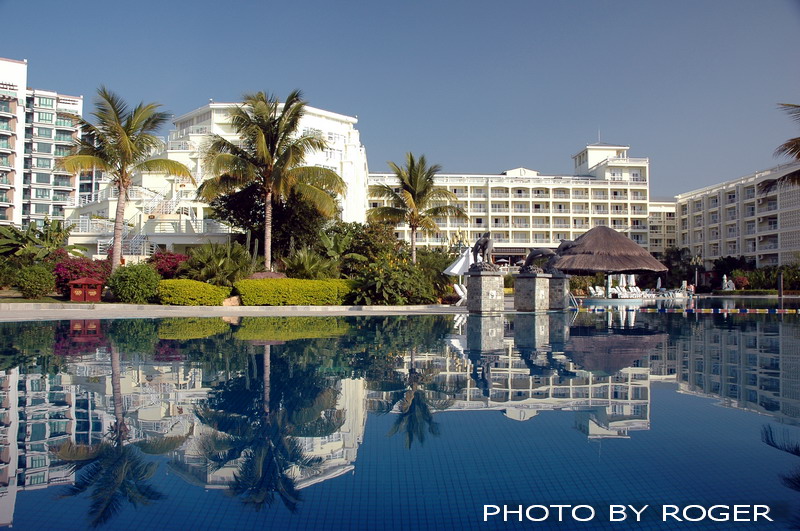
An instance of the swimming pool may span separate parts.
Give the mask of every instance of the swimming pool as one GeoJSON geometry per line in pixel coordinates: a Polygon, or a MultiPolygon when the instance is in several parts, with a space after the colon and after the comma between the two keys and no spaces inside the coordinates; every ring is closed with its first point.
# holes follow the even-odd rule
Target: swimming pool
{"type": "Polygon", "coordinates": [[[797,315],[656,314],[641,312],[467,316],[240,318],[1,323],[0,523],[23,529],[264,529],[786,529],[798,510],[800,419],[800,323],[797,315]]]}

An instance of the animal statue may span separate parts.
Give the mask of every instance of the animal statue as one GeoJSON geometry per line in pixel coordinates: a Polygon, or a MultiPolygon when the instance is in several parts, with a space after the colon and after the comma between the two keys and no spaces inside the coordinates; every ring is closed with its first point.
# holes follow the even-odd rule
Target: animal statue
{"type": "Polygon", "coordinates": [[[484,262],[488,262],[493,246],[490,232],[485,232],[477,241],[474,245],[472,250],[473,258],[473,263],[478,263],[479,254],[484,262]]]}
{"type": "Polygon", "coordinates": [[[522,267],[533,267],[534,261],[540,258],[547,257],[551,257],[557,254],[552,249],[544,248],[531,248],[529,253],[526,258],[522,267]]]}

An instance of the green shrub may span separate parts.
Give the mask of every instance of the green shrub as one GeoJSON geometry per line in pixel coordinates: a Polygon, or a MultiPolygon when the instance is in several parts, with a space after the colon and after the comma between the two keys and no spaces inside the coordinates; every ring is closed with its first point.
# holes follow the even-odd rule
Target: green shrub
{"type": "Polygon", "coordinates": [[[405,258],[392,255],[383,255],[374,262],[369,264],[354,277],[354,287],[346,302],[352,304],[383,305],[427,304],[434,303],[438,300],[433,285],[421,270],[405,258]]]}
{"type": "Polygon", "coordinates": [[[50,269],[42,265],[35,265],[21,270],[16,276],[16,285],[19,290],[25,299],[38,299],[52,292],[55,288],[55,279],[50,269]]]}
{"type": "Polygon", "coordinates": [[[4,257],[0,257],[0,288],[14,285],[15,280],[18,268],[12,261],[4,257]]]}
{"type": "Polygon", "coordinates": [[[342,305],[351,290],[351,283],[346,280],[315,280],[287,279],[248,279],[237,282],[235,288],[241,296],[242,304],[246,306],[259,306],[312,305],[342,305]]]}
{"type": "Polygon", "coordinates": [[[203,282],[186,279],[172,279],[170,280],[162,280],[158,286],[158,297],[161,303],[168,305],[191,306],[220,306],[225,299],[230,296],[231,288],[228,287],[216,286],[203,282]]]}
{"type": "Polygon", "coordinates": [[[154,268],[147,264],[136,264],[119,267],[109,278],[107,284],[112,291],[116,299],[124,303],[143,304],[155,298],[161,278],[154,268]]]}
{"type": "Polygon", "coordinates": [[[227,244],[208,243],[189,250],[189,259],[181,263],[177,270],[179,277],[205,282],[220,286],[232,286],[237,281],[247,277],[257,270],[257,257],[249,252],[247,248],[238,243],[227,244]]]}
{"type": "Polygon", "coordinates": [[[336,262],[320,255],[307,247],[304,247],[291,254],[283,260],[284,266],[284,271],[289,278],[317,280],[337,278],[339,274],[336,262]]]}

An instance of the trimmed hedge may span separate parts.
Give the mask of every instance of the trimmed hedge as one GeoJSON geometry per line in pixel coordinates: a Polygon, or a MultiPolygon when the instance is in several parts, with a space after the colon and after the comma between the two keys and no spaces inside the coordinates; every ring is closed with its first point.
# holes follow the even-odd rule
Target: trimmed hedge
{"type": "Polygon", "coordinates": [[[248,279],[237,282],[235,288],[241,296],[242,304],[246,306],[274,306],[297,305],[343,305],[345,298],[352,290],[352,282],[347,280],[309,280],[284,278],[282,279],[248,279]]]}
{"type": "Polygon", "coordinates": [[[216,286],[198,281],[186,279],[170,279],[160,281],[158,287],[158,297],[161,303],[167,305],[192,306],[220,306],[225,299],[230,296],[231,288],[216,286]]]}

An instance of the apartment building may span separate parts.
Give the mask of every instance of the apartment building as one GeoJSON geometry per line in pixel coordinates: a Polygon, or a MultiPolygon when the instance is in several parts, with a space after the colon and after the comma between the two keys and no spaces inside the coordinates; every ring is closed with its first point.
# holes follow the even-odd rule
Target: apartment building
{"type": "MultiPolygon", "coordinates": [[[[218,135],[233,141],[239,141],[229,121],[229,112],[237,103],[210,103],[174,119],[175,128],[164,142],[162,151],[153,156],[179,161],[191,170],[194,181],[158,173],[141,174],[134,177],[134,184],[129,191],[129,201],[125,213],[126,218],[123,252],[129,259],[150,255],[158,248],[184,252],[190,247],[209,242],[226,242],[232,231],[230,227],[209,218],[209,204],[196,200],[197,188],[207,177],[202,164],[202,148],[211,135],[218,135]]],[[[368,168],[365,149],[360,140],[355,118],[307,106],[300,124],[301,133],[319,135],[327,141],[327,150],[312,153],[307,157],[306,164],[331,169],[344,179],[348,187],[346,195],[340,198],[341,217],[346,221],[365,221],[368,168]]],[[[117,198],[115,189],[107,184],[100,172],[81,176],[78,201],[69,212],[69,220],[76,225],[69,243],[87,246],[90,255],[105,255],[112,242],[113,221],[117,198]]]]}
{"type": "MultiPolygon", "coordinates": [[[[500,174],[440,174],[435,177],[437,185],[445,187],[457,197],[456,204],[465,210],[469,220],[442,218],[436,220],[441,232],[418,235],[418,244],[432,246],[451,245],[458,241],[473,242],[484,232],[491,232],[496,257],[524,258],[530,247],[557,247],[562,239],[573,240],[595,226],[608,226],[624,233],[643,247],[650,249],[648,225],[650,214],[650,172],[648,159],[629,157],[629,146],[601,143],[589,144],[573,157],[574,175],[544,175],[537,171],[520,167],[500,174]]],[[[397,181],[392,173],[370,173],[369,185],[396,185],[397,181]]],[[[396,231],[398,237],[410,241],[410,230],[406,224],[399,224],[396,231]]],[[[373,208],[385,205],[385,199],[369,197],[369,207],[373,208]]],[[[664,203],[655,210],[659,213],[668,213],[668,205],[664,203]]],[[[666,244],[665,236],[659,244],[659,249],[666,244]]]]}
{"type": "Polygon", "coordinates": [[[758,185],[766,181],[777,179],[800,168],[800,164],[793,163],[772,168],[736,179],[677,195],[678,247],[688,247],[693,255],[701,257],[708,268],[715,259],[727,256],[754,258],[758,267],[780,265],[796,262],[800,248],[800,187],[791,187],[775,190],[768,194],[760,193],[758,185]]]}
{"type": "Polygon", "coordinates": [[[67,155],[77,136],[76,124],[65,113],[82,116],[84,98],[64,95],[53,91],[27,88],[27,62],[0,58],[0,224],[13,224],[24,227],[30,224],[42,225],[45,219],[65,219],[65,208],[75,202],[77,184],[74,175],[58,168],[56,159],[67,155]]]}
{"type": "Polygon", "coordinates": [[[676,204],[674,199],[654,199],[649,202],[648,210],[649,208],[648,225],[649,229],[648,250],[652,253],[663,253],[668,249],[677,246],[677,221],[675,212],[676,204]]]}

